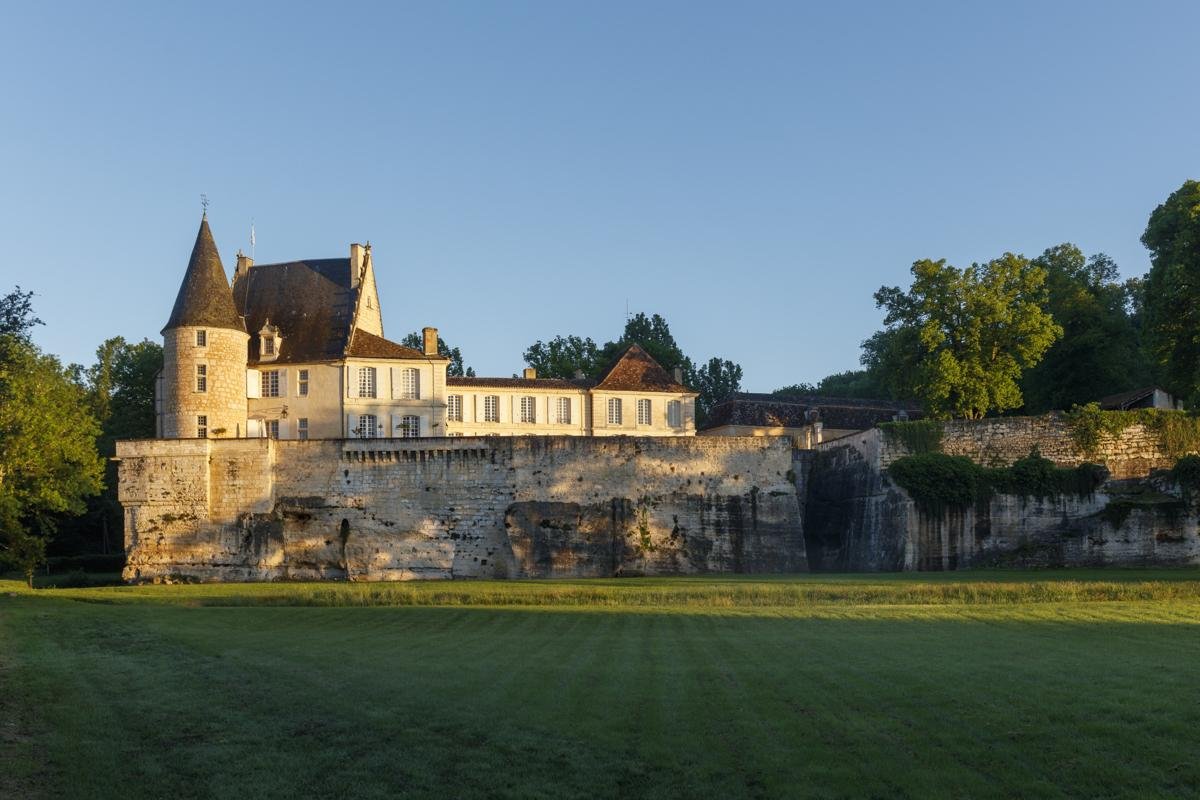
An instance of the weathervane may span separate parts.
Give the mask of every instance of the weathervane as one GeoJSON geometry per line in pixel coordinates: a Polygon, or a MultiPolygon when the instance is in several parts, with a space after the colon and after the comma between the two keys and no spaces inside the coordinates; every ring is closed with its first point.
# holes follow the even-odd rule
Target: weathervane
{"type": "Polygon", "coordinates": [[[209,201],[206,194],[201,193],[200,198],[201,196],[202,212],[204,216],[206,216],[208,205],[209,207],[209,201]]]}

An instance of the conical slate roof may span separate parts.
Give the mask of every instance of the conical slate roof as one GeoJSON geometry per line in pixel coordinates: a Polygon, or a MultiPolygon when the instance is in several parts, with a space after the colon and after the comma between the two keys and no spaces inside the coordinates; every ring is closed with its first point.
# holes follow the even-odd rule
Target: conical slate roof
{"type": "Polygon", "coordinates": [[[245,326],[235,307],[232,290],[219,256],[206,216],[202,220],[191,256],[170,317],[162,331],[177,327],[197,326],[232,329],[245,332],[245,326]]]}

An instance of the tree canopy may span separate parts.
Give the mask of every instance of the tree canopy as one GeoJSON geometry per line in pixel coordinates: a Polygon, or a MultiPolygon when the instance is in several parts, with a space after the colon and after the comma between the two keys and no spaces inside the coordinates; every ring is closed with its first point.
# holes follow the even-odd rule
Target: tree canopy
{"type": "Polygon", "coordinates": [[[960,269],[941,261],[921,260],[912,265],[913,282],[908,290],[886,286],[874,293],[877,306],[885,310],[885,329],[864,344],[864,360],[885,375],[897,395],[917,397],[932,416],[979,418],[990,412],[1017,408],[1023,403],[1019,382],[1024,370],[1036,365],[1063,330],[1044,309],[1046,270],[1017,255],[1008,252],[998,259],[960,269]]]}
{"type": "Polygon", "coordinates": [[[713,357],[701,363],[699,367],[685,354],[675,339],[665,318],[658,314],[649,315],[640,312],[628,319],[620,337],[598,347],[592,338],[573,335],[557,336],[547,341],[538,340],[524,351],[524,360],[530,366],[536,368],[540,377],[574,378],[577,372],[594,379],[631,344],[638,344],[669,372],[677,368],[683,369],[684,383],[699,393],[696,402],[696,420],[702,424],[712,406],[739,390],[742,373],[741,367],[734,362],[713,357]]]}
{"type": "MultiPolygon", "coordinates": [[[[439,355],[446,357],[450,360],[447,370],[447,375],[453,377],[475,377],[475,371],[469,367],[464,367],[464,360],[459,347],[450,348],[442,337],[438,336],[437,343],[439,355]]],[[[421,332],[416,331],[408,334],[401,340],[400,344],[419,350],[423,350],[423,336],[421,332]]]]}
{"type": "Polygon", "coordinates": [[[0,335],[0,547],[5,560],[23,570],[31,583],[33,571],[45,554],[45,544],[61,516],[85,511],[85,498],[100,491],[102,463],[94,444],[99,428],[81,388],[56,358],[42,353],[28,340],[29,329],[37,323],[29,304],[29,294],[17,290],[0,300],[0,317],[6,329],[0,335]]]}
{"type": "Polygon", "coordinates": [[[1151,358],[1161,370],[1165,388],[1178,396],[1189,398],[1194,406],[1200,398],[1200,181],[1188,180],[1151,213],[1142,241],[1150,252],[1152,266],[1146,277],[1144,292],[1140,297],[1144,303],[1147,342],[1151,358]]]}

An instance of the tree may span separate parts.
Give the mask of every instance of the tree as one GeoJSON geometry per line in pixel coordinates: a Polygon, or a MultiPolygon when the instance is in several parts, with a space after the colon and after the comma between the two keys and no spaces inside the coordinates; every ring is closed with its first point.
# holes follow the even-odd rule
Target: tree
{"type": "MultiPolygon", "coordinates": [[[[464,367],[464,360],[460,348],[450,348],[442,337],[438,336],[437,342],[438,354],[448,358],[450,362],[447,369],[447,375],[453,377],[475,377],[475,371],[469,367],[464,367]]],[[[423,350],[423,336],[421,332],[412,332],[401,340],[400,344],[419,350],[423,350]]]]}
{"type": "Polygon", "coordinates": [[[24,570],[28,579],[45,554],[45,543],[53,534],[59,517],[85,511],[85,498],[100,491],[102,463],[95,446],[99,428],[88,406],[83,389],[71,380],[69,372],[54,358],[44,354],[18,334],[0,334],[0,534],[3,559],[24,570]]]}
{"type": "Polygon", "coordinates": [[[22,292],[20,286],[16,286],[12,292],[0,299],[0,335],[13,336],[25,342],[29,342],[29,333],[34,326],[45,324],[34,315],[32,303],[33,292],[22,292]]]}
{"type": "Polygon", "coordinates": [[[1144,303],[1147,342],[1152,360],[1161,368],[1165,388],[1178,396],[1191,398],[1193,402],[1200,397],[1200,181],[1188,180],[1153,211],[1141,240],[1150,252],[1152,265],[1145,282],[1144,303]]]}
{"type": "Polygon", "coordinates": [[[523,355],[526,364],[536,369],[538,376],[548,378],[573,379],[579,371],[586,376],[594,376],[603,365],[599,361],[599,348],[592,339],[572,335],[568,336],[557,336],[547,342],[539,340],[526,349],[523,355]]]}
{"type": "Polygon", "coordinates": [[[877,306],[885,310],[886,329],[864,344],[865,356],[903,396],[909,389],[933,416],[979,418],[987,413],[1020,407],[1022,400],[1019,381],[1024,370],[1036,365],[1063,330],[1044,309],[1046,271],[1020,256],[1008,253],[992,261],[959,269],[940,261],[922,260],[912,265],[913,282],[906,293],[897,287],[883,287],[874,294],[877,306]]]}
{"type": "Polygon", "coordinates": [[[778,388],[771,393],[780,396],[796,396],[811,395],[863,399],[891,399],[891,394],[883,384],[879,376],[873,370],[862,369],[840,372],[824,377],[816,385],[804,383],[790,385],[778,388]]]}
{"type": "Polygon", "coordinates": [[[1042,361],[1027,371],[1021,380],[1026,412],[1034,413],[1086,404],[1106,395],[1135,388],[1153,380],[1139,355],[1139,336],[1127,308],[1129,295],[1120,280],[1117,265],[1105,255],[1099,253],[1087,259],[1077,246],[1067,243],[1048,249],[1031,263],[1046,271],[1047,310],[1063,329],[1063,336],[1048,349],[1042,361]]]}
{"type": "Polygon", "coordinates": [[[597,369],[603,368],[616,359],[625,348],[632,344],[637,343],[665,369],[670,372],[679,366],[687,375],[693,371],[692,361],[684,354],[671,333],[667,322],[659,313],[648,316],[640,311],[628,320],[619,340],[607,342],[601,350],[598,359],[597,369]]]}
{"type": "Polygon", "coordinates": [[[706,421],[714,406],[740,390],[740,382],[743,372],[741,366],[731,361],[713,357],[699,367],[694,369],[687,377],[687,384],[699,393],[696,399],[696,421],[699,426],[706,421]]]}

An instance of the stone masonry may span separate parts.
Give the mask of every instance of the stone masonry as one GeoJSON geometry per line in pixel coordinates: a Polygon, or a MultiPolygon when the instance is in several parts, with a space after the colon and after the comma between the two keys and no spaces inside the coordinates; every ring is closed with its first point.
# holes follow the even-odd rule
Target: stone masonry
{"type": "Polygon", "coordinates": [[[137,441],[118,443],[120,495],[126,510],[126,580],[412,579],[421,578],[653,575],[717,572],[791,572],[807,570],[791,444],[787,439],[668,438],[486,437],[430,439],[283,441],[265,439],[137,441]]]}

